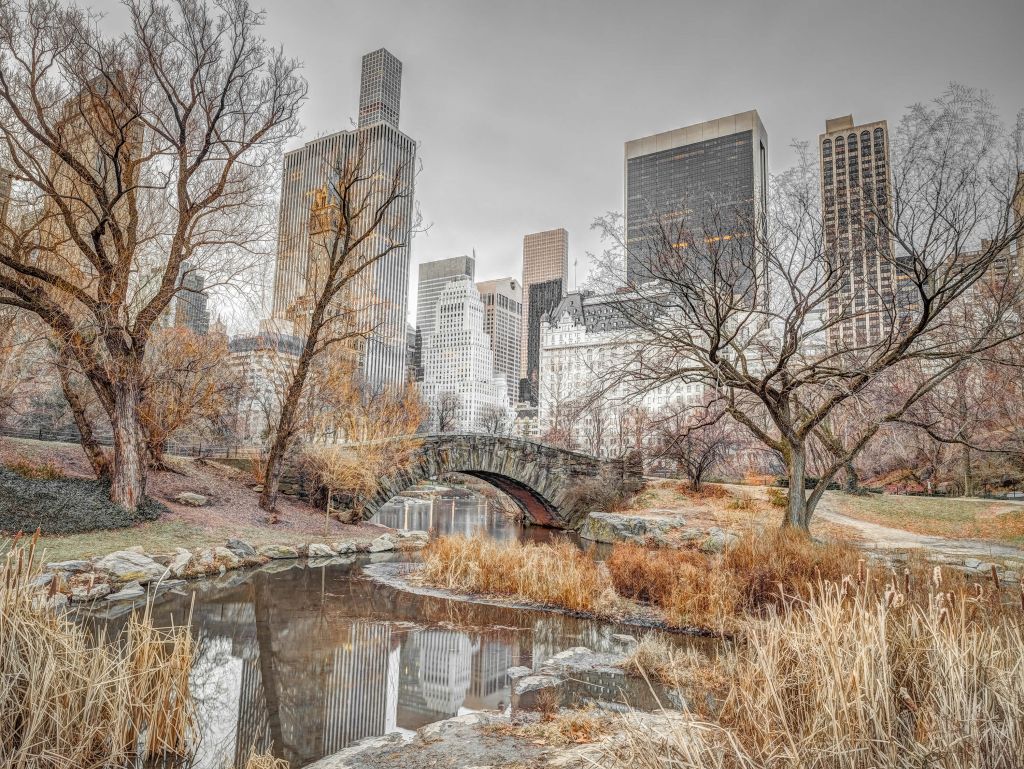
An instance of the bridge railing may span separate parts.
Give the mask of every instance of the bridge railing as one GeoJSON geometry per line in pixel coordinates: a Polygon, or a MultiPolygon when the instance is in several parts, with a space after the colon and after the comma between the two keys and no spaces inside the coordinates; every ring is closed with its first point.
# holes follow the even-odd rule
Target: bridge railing
{"type": "Polygon", "coordinates": [[[554,451],[579,457],[585,459],[603,461],[614,461],[620,458],[603,458],[584,452],[572,449],[567,449],[538,441],[517,436],[497,435],[486,433],[425,433],[409,434],[365,441],[338,441],[332,444],[340,446],[354,446],[375,445],[402,440],[412,440],[449,439],[453,440],[464,439],[470,440],[491,439],[524,446],[554,451]]]}

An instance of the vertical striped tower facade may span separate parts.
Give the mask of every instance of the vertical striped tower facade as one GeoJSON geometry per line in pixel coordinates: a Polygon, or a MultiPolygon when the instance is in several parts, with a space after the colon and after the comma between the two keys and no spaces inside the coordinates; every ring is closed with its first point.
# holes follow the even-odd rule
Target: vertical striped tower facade
{"type": "Polygon", "coordinates": [[[362,326],[373,330],[361,345],[360,374],[367,385],[376,389],[400,386],[406,381],[406,323],[410,266],[410,244],[414,215],[415,141],[397,129],[402,63],[383,48],[363,56],[361,82],[359,128],[318,138],[285,155],[279,217],[278,247],[273,299],[273,318],[292,321],[301,333],[308,303],[303,301],[316,267],[311,265],[310,232],[311,209],[319,192],[329,187],[335,169],[360,151],[367,168],[372,169],[369,210],[374,212],[390,192],[390,181],[399,173],[402,197],[389,208],[387,218],[363,247],[382,251],[392,244],[398,244],[377,261],[356,291],[365,295],[354,298],[367,317],[362,326]]]}

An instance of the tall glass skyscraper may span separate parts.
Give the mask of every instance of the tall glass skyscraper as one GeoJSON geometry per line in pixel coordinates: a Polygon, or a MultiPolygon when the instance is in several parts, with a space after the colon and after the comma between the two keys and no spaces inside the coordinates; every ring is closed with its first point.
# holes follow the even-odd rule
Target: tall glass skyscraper
{"type": "Polygon", "coordinates": [[[336,168],[361,149],[367,167],[374,170],[374,180],[384,180],[370,191],[370,209],[384,201],[391,180],[399,173],[404,197],[389,209],[387,218],[365,247],[374,248],[383,243],[401,243],[376,261],[362,291],[372,292],[372,299],[358,297],[367,315],[365,326],[374,330],[360,347],[360,374],[367,385],[374,388],[401,386],[406,378],[406,323],[410,269],[410,244],[414,215],[415,141],[398,130],[402,62],[384,48],[364,55],[362,65],[358,128],[318,138],[285,155],[279,221],[278,250],[274,285],[273,318],[293,322],[300,333],[303,328],[304,298],[311,273],[310,232],[311,205],[318,191],[328,187],[336,168]]]}
{"type": "MultiPolygon", "coordinates": [[[[693,237],[712,237],[745,238],[747,243],[757,229],[766,206],[767,186],[767,134],[757,112],[749,111],[626,142],[625,147],[625,216],[627,255],[627,279],[632,283],[642,283],[656,277],[657,249],[667,247],[664,236],[685,231],[693,237]]],[[[672,241],[675,247],[685,248],[686,244],[672,241]]]]}

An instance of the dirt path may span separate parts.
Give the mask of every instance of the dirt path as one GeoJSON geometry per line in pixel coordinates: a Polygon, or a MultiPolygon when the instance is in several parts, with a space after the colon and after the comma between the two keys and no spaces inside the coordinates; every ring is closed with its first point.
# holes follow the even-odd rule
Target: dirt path
{"type": "Polygon", "coordinates": [[[1012,546],[967,539],[951,539],[942,537],[925,535],[861,520],[836,512],[832,507],[827,493],[819,503],[815,514],[816,518],[849,527],[857,531],[862,538],[864,547],[879,549],[913,549],[924,548],[934,552],[955,557],[994,558],[1011,558],[1024,560],[1024,549],[1012,546]]]}

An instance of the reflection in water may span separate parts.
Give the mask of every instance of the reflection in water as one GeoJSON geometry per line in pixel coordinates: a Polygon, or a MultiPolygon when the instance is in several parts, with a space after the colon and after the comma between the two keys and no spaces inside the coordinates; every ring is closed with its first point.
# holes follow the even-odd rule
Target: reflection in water
{"type": "MultiPolygon", "coordinates": [[[[377,584],[361,574],[364,559],[336,559],[324,565],[279,560],[258,571],[229,573],[217,579],[188,584],[189,594],[168,594],[154,606],[154,620],[160,624],[187,621],[190,612],[199,652],[193,676],[202,727],[202,740],[197,749],[196,766],[214,769],[243,765],[250,750],[271,750],[297,768],[364,738],[418,727],[468,711],[501,707],[511,701],[507,667],[532,664],[568,647],[582,645],[602,652],[619,648],[614,633],[629,632],[618,626],[545,612],[514,610],[407,593],[377,584]]],[[[627,701],[640,708],[656,706],[646,684],[618,676],[580,676],[574,687],[581,698],[627,701]]],[[[112,632],[125,620],[124,614],[105,620],[112,632]]]]}
{"type": "Polygon", "coordinates": [[[486,497],[473,493],[456,496],[451,495],[420,499],[399,497],[382,506],[372,521],[393,528],[411,530],[434,531],[440,535],[471,535],[483,533],[501,541],[517,539],[524,540],[544,541],[556,536],[566,536],[565,532],[539,527],[523,527],[512,524],[506,514],[486,497]]]}

